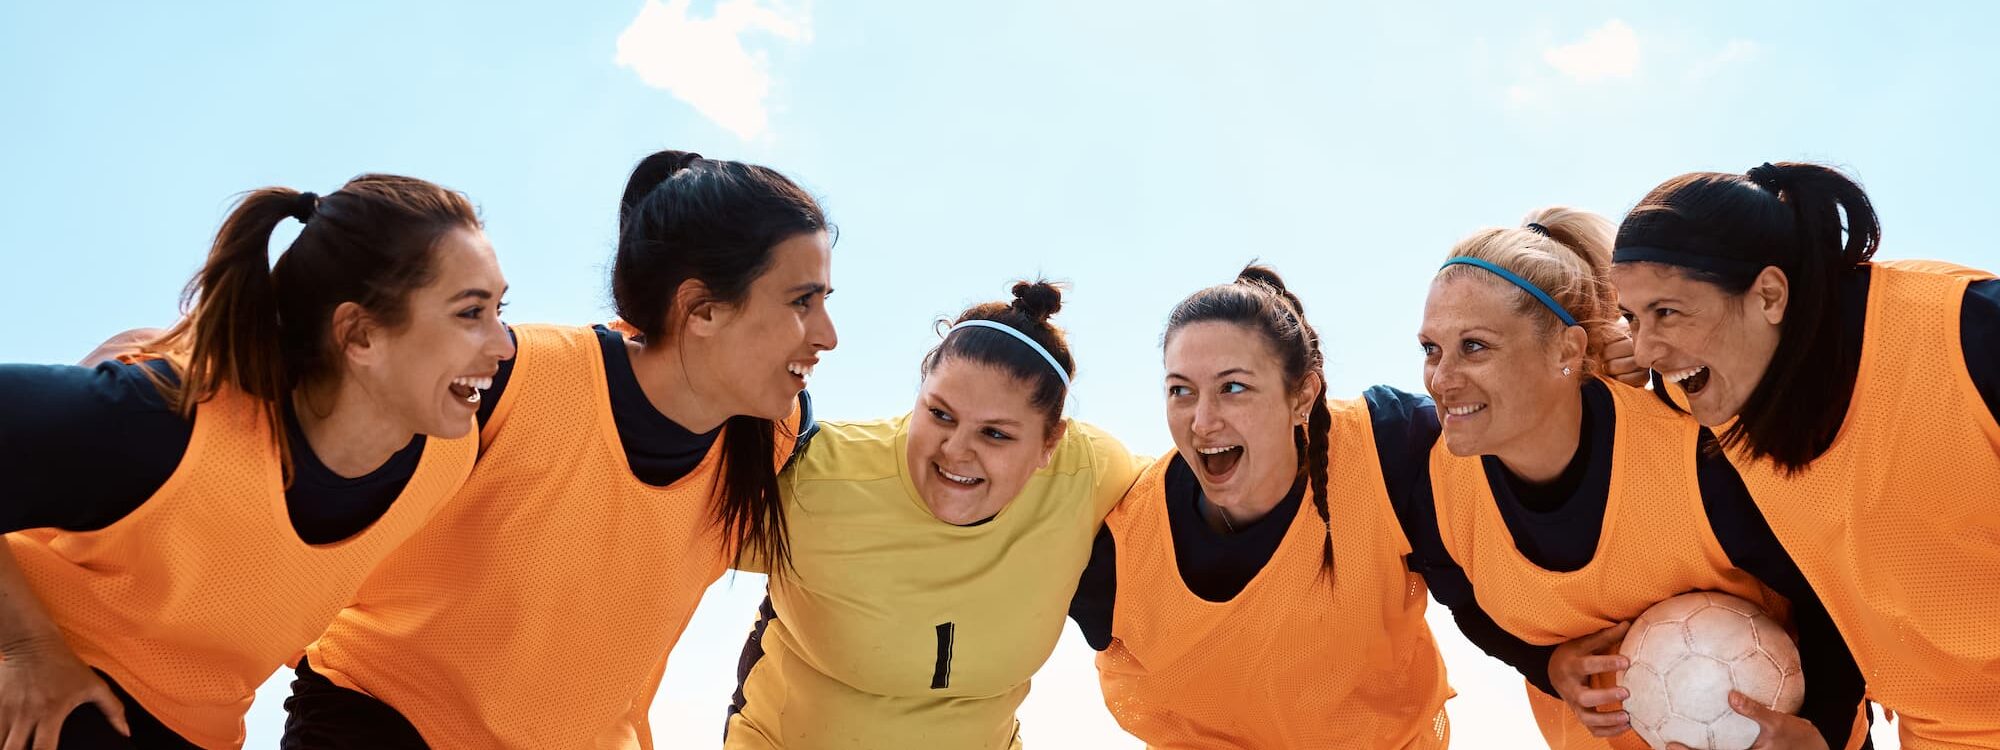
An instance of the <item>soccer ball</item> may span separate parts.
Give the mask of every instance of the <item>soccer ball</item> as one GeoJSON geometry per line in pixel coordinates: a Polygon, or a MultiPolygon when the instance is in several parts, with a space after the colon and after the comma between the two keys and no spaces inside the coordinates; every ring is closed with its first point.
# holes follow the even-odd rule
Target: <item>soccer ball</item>
{"type": "Polygon", "coordinates": [[[1655,750],[1663,750],[1671,740],[1699,750],[1744,750],[1757,739],[1758,725],[1728,707],[1728,694],[1731,688],[1775,710],[1794,714],[1802,703],[1805,686],[1796,645],[1782,627],[1757,606],[1743,599],[1716,592],[1696,592],[1676,596],[1655,604],[1632,623],[1619,652],[1630,660],[1630,668],[1618,674],[1618,683],[1631,693],[1623,703],[1633,729],[1655,750]]]}

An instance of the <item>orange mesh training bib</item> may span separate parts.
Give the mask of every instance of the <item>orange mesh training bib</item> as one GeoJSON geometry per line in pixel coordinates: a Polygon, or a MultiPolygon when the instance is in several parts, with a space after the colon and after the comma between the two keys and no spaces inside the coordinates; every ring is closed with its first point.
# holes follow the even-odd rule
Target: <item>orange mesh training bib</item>
{"type": "MultiPolygon", "coordinates": [[[[613,420],[599,339],[589,327],[514,326],[518,352],[513,373],[483,433],[484,451],[464,489],[431,526],[388,560],[308,653],[312,668],[342,686],[368,693],[399,710],[437,748],[650,748],[647,712],[669,653],[706,589],[727,567],[722,540],[711,520],[711,494],[719,474],[721,437],[697,469],[667,488],[645,485],[631,473],[613,420]]],[[[777,442],[780,463],[793,447],[792,425],[782,425],[777,442]]]]}
{"type": "Polygon", "coordinates": [[[171,730],[208,749],[240,747],[245,738],[243,720],[258,687],[321,632],[381,560],[413,534],[451,497],[472,468],[477,446],[471,434],[455,440],[428,438],[413,476],[385,514],[365,530],[343,541],[314,546],[301,541],[291,523],[283,486],[280,460],[261,401],[226,386],[197,407],[189,444],[172,476],[143,505],[105,529],[89,532],[37,529],[8,534],[7,540],[29,582],[82,660],[106,673],[171,730]]]}
{"type": "MultiPolygon", "coordinates": [[[[1455,457],[1441,441],[1431,451],[1431,473],[1439,531],[1445,547],[1473,585],[1478,603],[1502,629],[1532,644],[1546,646],[1567,642],[1634,619],[1658,601],[1694,590],[1721,591],[1759,604],[1779,622],[1789,622],[1789,605],[1751,575],[1733,567],[1708,524],[1697,477],[1698,423],[1662,404],[1649,392],[1605,380],[1615,412],[1609,492],[1596,552],[1583,568],[1565,573],[1544,569],[1521,554],[1496,504],[1480,456],[1455,457]]],[[[1550,747],[1565,750],[1596,748],[1646,750],[1647,744],[1632,731],[1608,739],[1592,736],[1563,702],[1527,684],[1530,706],[1550,747]]],[[[1850,744],[1857,748],[1865,733],[1850,744]]]]}
{"type": "Polygon", "coordinates": [[[1936,262],[1886,262],[1873,264],[1860,368],[1845,421],[1832,446],[1801,474],[1787,478],[1769,463],[1730,455],[1772,527],[1824,601],[1863,671],[1872,698],[1897,713],[1905,748],[2000,747],[2000,563],[2000,429],[1969,377],[1960,335],[1960,309],[1969,281],[1991,275],[1936,262]]]}
{"type": "Polygon", "coordinates": [[[1121,727],[1156,748],[1443,748],[1450,737],[1443,704],[1450,695],[1441,658],[1424,619],[1427,591],[1419,576],[1406,570],[1404,558],[1410,549],[1398,525],[1381,474],[1365,402],[1334,401],[1328,488],[1336,560],[1332,583],[1320,571],[1325,525],[1309,504],[1300,508],[1274,557],[1230,602],[1208,602],[1188,590],[1177,569],[1165,500],[1164,478],[1171,454],[1150,467],[1106,522],[1117,540],[1117,582],[1112,643],[1096,659],[1106,703],[1121,727]]]}

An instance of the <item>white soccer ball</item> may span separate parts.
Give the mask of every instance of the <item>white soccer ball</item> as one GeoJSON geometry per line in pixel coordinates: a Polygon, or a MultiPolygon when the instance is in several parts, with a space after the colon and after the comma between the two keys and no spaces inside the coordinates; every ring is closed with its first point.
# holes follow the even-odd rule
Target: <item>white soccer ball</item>
{"type": "Polygon", "coordinates": [[[1755,741],[1759,730],[1755,722],[1734,712],[1727,703],[1732,689],[1780,712],[1795,713],[1802,702],[1805,688],[1797,646],[1781,626],[1756,605],[1737,597],[1717,592],[1697,592],[1676,596],[1655,604],[1633,622],[1619,651],[1631,661],[1630,669],[1618,674],[1618,684],[1628,689],[1630,696],[1623,704],[1633,728],[1654,750],[1663,750],[1671,740],[1699,750],[1745,750],[1755,741]]]}

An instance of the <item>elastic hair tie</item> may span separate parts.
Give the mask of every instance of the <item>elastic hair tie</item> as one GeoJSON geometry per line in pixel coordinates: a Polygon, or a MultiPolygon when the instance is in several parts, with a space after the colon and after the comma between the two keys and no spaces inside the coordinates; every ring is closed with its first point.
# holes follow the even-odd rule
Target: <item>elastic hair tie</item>
{"type": "Polygon", "coordinates": [[[1486,270],[1517,286],[1539,301],[1555,314],[1567,326],[1575,326],[1579,325],[1575,318],[1548,294],[1527,280],[1497,265],[1481,259],[1461,256],[1449,259],[1440,267],[1440,271],[1453,265],[1468,265],[1486,270]]]}
{"type": "Polygon", "coordinates": [[[1771,163],[1767,162],[1753,168],[1746,173],[1746,177],[1759,186],[1774,194],[1778,193],[1782,188],[1780,176],[1780,169],[1771,163]]]}
{"type": "Polygon", "coordinates": [[[1524,225],[1524,228],[1536,234],[1546,237],[1550,236],[1548,229],[1544,226],[1538,223],[1530,222],[1524,225]]]}
{"type": "Polygon", "coordinates": [[[1025,344],[1038,354],[1048,363],[1060,380],[1066,393],[1070,388],[1071,384],[1069,375],[1049,351],[1026,334],[1010,326],[984,319],[973,319],[961,322],[946,331],[946,337],[961,329],[977,327],[995,330],[1009,335],[1025,344]]]}
{"type": "Polygon", "coordinates": [[[304,192],[297,195],[294,199],[290,209],[289,216],[302,223],[307,223],[315,213],[320,196],[312,192],[304,192]]]}

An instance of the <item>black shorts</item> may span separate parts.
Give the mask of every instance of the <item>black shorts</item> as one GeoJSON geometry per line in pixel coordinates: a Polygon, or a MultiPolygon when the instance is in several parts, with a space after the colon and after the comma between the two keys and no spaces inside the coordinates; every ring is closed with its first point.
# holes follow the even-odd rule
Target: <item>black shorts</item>
{"type": "Polygon", "coordinates": [[[295,672],[291,695],[283,702],[288,715],[280,747],[285,750],[427,750],[428,746],[416,728],[394,708],[373,696],[343,687],[312,671],[307,661],[302,658],[295,672]]]}

